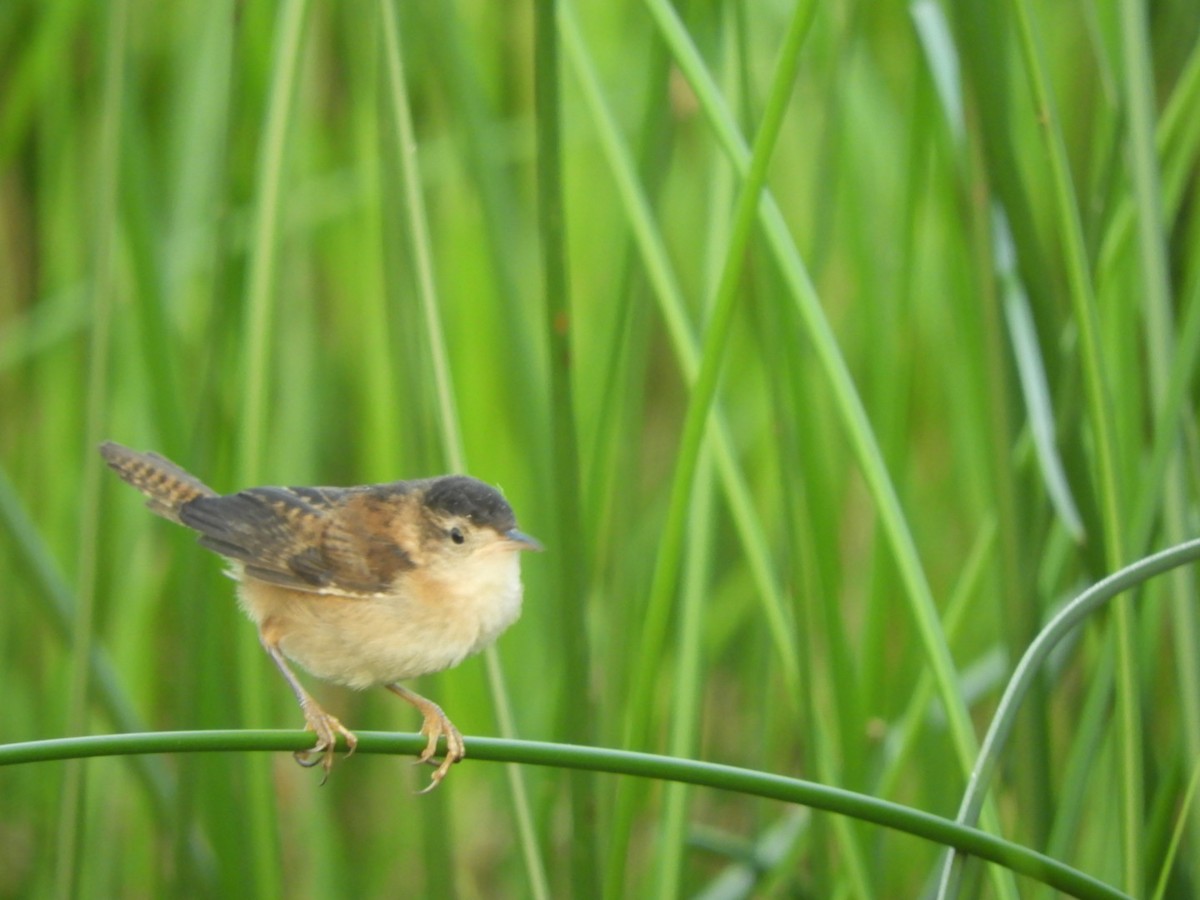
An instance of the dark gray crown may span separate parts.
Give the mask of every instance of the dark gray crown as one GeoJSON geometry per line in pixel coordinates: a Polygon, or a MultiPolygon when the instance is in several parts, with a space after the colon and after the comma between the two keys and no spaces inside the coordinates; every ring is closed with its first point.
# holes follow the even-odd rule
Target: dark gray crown
{"type": "Polygon", "coordinates": [[[469,476],[453,475],[432,479],[425,491],[424,502],[427,509],[469,519],[475,525],[492,527],[502,532],[515,527],[515,516],[511,507],[497,489],[469,476]]]}

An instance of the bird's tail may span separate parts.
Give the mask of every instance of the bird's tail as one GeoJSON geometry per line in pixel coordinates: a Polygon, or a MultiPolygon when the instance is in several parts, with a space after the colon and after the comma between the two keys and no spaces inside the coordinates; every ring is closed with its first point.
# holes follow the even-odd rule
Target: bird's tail
{"type": "Polygon", "coordinates": [[[148,499],[147,505],[150,510],[167,519],[180,524],[179,511],[183,505],[197,498],[217,496],[215,492],[194,476],[166,458],[152,452],[137,452],[113,442],[105,442],[100,447],[100,451],[109,466],[125,481],[143,493],[148,499]]]}

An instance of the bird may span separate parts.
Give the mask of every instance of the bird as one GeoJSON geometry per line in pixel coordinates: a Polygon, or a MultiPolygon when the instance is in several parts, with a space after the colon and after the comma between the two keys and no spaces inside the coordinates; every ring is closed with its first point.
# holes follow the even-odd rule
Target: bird
{"type": "Polygon", "coordinates": [[[423,716],[421,734],[428,739],[417,761],[438,766],[423,792],[434,789],[467,753],[462,735],[439,706],[399,682],[452,667],[493,643],[520,615],[523,594],[519,553],[544,549],[536,539],[518,529],[512,508],[496,488],[463,474],[348,487],[255,487],[222,496],[168,458],[105,441],[99,450],[110,468],[147,498],[147,507],[157,515],[198,532],[201,545],[225,558],[243,610],[257,627],[260,643],[292,690],[316,742],[310,750],[296,751],[295,759],[306,768],[320,764],[328,779],[340,735],[351,755],[358,738],[309,694],[288,663],[294,662],[318,678],[359,690],[382,685],[416,708],[423,716]],[[447,747],[439,765],[435,757],[440,737],[447,747]]]}

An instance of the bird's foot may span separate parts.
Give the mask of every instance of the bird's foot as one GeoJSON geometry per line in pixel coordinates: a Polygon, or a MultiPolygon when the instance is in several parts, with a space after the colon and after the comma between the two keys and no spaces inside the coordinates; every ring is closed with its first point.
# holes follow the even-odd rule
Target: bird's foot
{"type": "Polygon", "coordinates": [[[461,734],[440,708],[429,700],[428,707],[421,709],[425,717],[421,732],[429,740],[416,762],[437,765],[429,785],[417,793],[429,793],[438,786],[444,778],[452,765],[462,760],[466,754],[465,745],[461,734]],[[446,752],[440,764],[435,759],[438,743],[441,736],[446,738],[446,752]]]}
{"type": "Polygon", "coordinates": [[[321,784],[326,782],[332,767],[337,747],[337,736],[341,735],[345,740],[348,748],[346,756],[352,755],[357,745],[357,736],[343,726],[337,718],[327,713],[315,704],[304,709],[307,730],[313,731],[317,737],[317,743],[309,750],[295,751],[293,755],[297,762],[304,767],[313,767],[320,764],[325,772],[321,784]]]}

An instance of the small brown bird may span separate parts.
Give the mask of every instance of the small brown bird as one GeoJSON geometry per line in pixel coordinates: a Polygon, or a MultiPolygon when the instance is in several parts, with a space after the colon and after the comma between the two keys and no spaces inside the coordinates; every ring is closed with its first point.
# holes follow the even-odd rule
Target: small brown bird
{"type": "Polygon", "coordinates": [[[473,478],[456,475],[345,488],[257,487],[221,496],[165,457],[107,442],[99,448],[110,468],[149,498],[147,505],[157,515],[200,532],[199,543],[231,561],[229,574],[238,581],[241,605],[258,628],[260,641],[294,692],[317,744],[295,756],[305,767],[320,763],[328,777],[339,733],[353,753],[357,737],[317,704],[287,665],[289,658],[319,678],[359,689],[381,684],[417,708],[425,718],[420,732],[429,739],[418,761],[432,762],[439,738],[445,736],[447,751],[425,791],[433,789],[465,754],[464,739],[439,706],[397,682],[449,668],[492,643],[519,616],[522,599],[518,551],[543,549],[537,540],[517,530],[513,510],[497,490],[473,478]]]}

